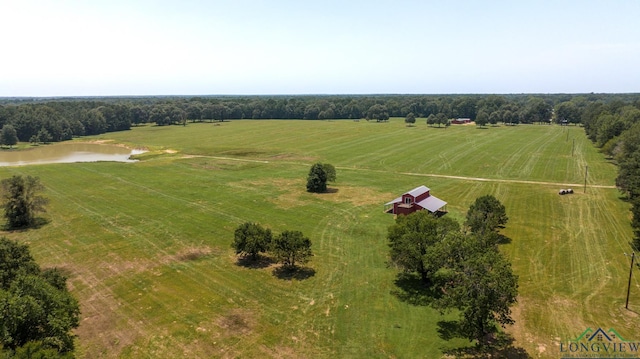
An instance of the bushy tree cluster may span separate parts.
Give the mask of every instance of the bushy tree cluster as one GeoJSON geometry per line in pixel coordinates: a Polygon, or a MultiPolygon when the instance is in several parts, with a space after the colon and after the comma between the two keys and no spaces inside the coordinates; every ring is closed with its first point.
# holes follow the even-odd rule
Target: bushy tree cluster
{"type": "Polygon", "coordinates": [[[310,238],[304,236],[302,232],[286,230],[274,237],[270,229],[266,229],[256,223],[247,222],[240,225],[235,231],[232,246],[237,254],[249,256],[255,261],[258,257],[259,253],[271,253],[276,260],[288,268],[294,268],[298,264],[303,264],[307,262],[312,255],[310,238]]]}
{"type": "Polygon", "coordinates": [[[420,211],[404,216],[398,216],[396,223],[389,228],[388,235],[390,250],[390,263],[406,272],[419,274],[425,285],[435,286],[443,295],[432,303],[435,307],[444,311],[455,308],[461,312],[460,325],[461,333],[471,340],[477,340],[480,345],[486,344],[499,325],[503,326],[514,323],[511,317],[510,306],[516,303],[518,283],[517,276],[513,274],[509,261],[500,253],[495,239],[496,229],[502,227],[508,221],[503,206],[494,196],[482,196],[470,207],[464,229],[453,219],[446,217],[436,217],[426,211],[420,211]]]}
{"type": "Polygon", "coordinates": [[[444,114],[440,113],[438,114],[431,114],[427,117],[426,121],[426,125],[433,126],[437,124],[439,128],[442,124],[446,125],[450,122],[449,121],[444,114]]]}
{"type": "Polygon", "coordinates": [[[74,337],[71,330],[79,326],[79,306],[77,301],[66,289],[66,278],[56,269],[41,270],[29,252],[28,247],[3,237],[0,241],[0,317],[0,348],[6,357],[53,358],[71,357],[74,349],[74,337]]]}

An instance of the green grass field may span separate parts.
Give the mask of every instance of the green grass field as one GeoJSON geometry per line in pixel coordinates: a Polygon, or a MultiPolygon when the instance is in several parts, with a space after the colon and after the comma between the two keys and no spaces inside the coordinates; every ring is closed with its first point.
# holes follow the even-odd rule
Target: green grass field
{"type": "Polygon", "coordinates": [[[5,233],[8,237],[28,242],[41,265],[62,267],[67,273],[72,291],[81,301],[82,319],[78,334],[79,357],[167,358],[184,357],[367,358],[438,358],[444,350],[470,345],[465,339],[443,339],[437,322],[455,320],[455,313],[443,316],[428,306],[412,304],[397,297],[396,271],[387,267],[386,231],[394,218],[382,212],[384,203],[421,184],[431,188],[432,194],[448,202],[449,215],[461,221],[469,205],[480,195],[493,194],[505,205],[510,219],[503,233],[513,240],[501,248],[511,259],[520,280],[519,304],[514,310],[515,325],[507,329],[532,357],[559,358],[558,341],[573,339],[588,327],[614,328],[627,339],[640,339],[640,278],[633,279],[630,311],[624,309],[629,267],[630,212],[613,186],[616,170],[586,139],[582,128],[534,125],[478,129],[473,126],[453,126],[449,128],[406,127],[400,118],[387,123],[340,121],[232,121],[217,126],[207,123],[175,127],[146,127],[84,139],[110,141],[150,150],[136,163],[83,163],[0,168],[1,179],[16,174],[39,176],[51,201],[46,216],[50,223],[37,230],[5,233]],[[300,230],[312,240],[315,255],[300,278],[280,278],[273,265],[246,266],[238,262],[230,246],[236,225],[253,220],[278,232],[287,229],[300,230]],[[330,193],[317,195],[304,192],[309,165],[321,160],[337,167],[338,180],[330,193]],[[574,195],[558,196],[558,189],[573,187],[574,195]],[[587,190],[583,188],[588,165],[587,190]]]}

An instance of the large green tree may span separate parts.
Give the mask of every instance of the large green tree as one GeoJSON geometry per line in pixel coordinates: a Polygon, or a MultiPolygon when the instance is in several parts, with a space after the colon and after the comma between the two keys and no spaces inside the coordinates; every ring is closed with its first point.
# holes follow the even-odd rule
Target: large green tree
{"type": "Polygon", "coordinates": [[[11,178],[0,180],[2,207],[4,210],[4,215],[7,220],[7,225],[10,229],[28,227],[34,225],[36,221],[36,213],[45,211],[45,206],[49,201],[40,194],[44,189],[38,177],[13,175],[11,178]]]}
{"type": "Polygon", "coordinates": [[[10,147],[10,148],[18,143],[18,138],[16,129],[12,125],[8,124],[7,124],[2,127],[2,128],[0,132],[0,141],[2,145],[6,145],[10,147]]]}
{"type": "Polygon", "coordinates": [[[256,223],[246,222],[237,227],[234,233],[234,239],[232,246],[235,250],[237,254],[249,255],[253,260],[257,259],[259,253],[267,252],[272,239],[272,233],[270,229],[266,229],[256,223]]]}
{"type": "Polygon", "coordinates": [[[435,302],[436,306],[443,310],[456,309],[460,311],[460,333],[470,340],[476,340],[482,347],[490,342],[499,325],[504,326],[515,323],[511,316],[511,306],[517,302],[518,288],[518,277],[512,271],[510,262],[502,255],[496,247],[486,247],[477,242],[473,235],[457,233],[448,237],[442,242],[438,244],[440,254],[445,260],[440,272],[443,296],[435,302]]]}
{"type": "Polygon", "coordinates": [[[435,244],[443,240],[448,234],[459,231],[460,227],[456,221],[448,217],[437,218],[427,211],[419,211],[406,215],[397,216],[396,223],[389,227],[387,236],[389,241],[390,251],[390,262],[404,271],[418,273],[425,283],[430,283],[432,275],[439,269],[441,265],[435,244]]]}
{"type": "Polygon", "coordinates": [[[302,232],[298,231],[293,231],[287,230],[276,236],[272,242],[271,248],[271,252],[275,257],[277,261],[281,263],[286,267],[294,267],[298,264],[303,264],[307,262],[312,255],[311,246],[311,242],[309,238],[304,236],[302,232]]]}
{"type": "Polygon", "coordinates": [[[379,104],[375,104],[370,107],[367,112],[367,118],[372,120],[376,120],[376,122],[381,122],[388,121],[389,117],[389,113],[387,108],[385,105],[379,104]]]}
{"type": "Polygon", "coordinates": [[[573,101],[567,101],[559,103],[555,106],[553,112],[555,116],[556,122],[562,124],[576,124],[580,122],[581,116],[581,112],[578,108],[573,101]]]}
{"type": "Polygon", "coordinates": [[[70,331],[79,326],[79,306],[77,301],[68,291],[66,287],[66,279],[59,271],[52,269],[42,271],[31,256],[26,246],[5,238],[0,238],[0,258],[3,263],[0,267],[0,276],[2,280],[0,291],[0,348],[24,352],[21,347],[31,346],[30,353],[42,351],[53,350],[63,354],[74,350],[74,336],[70,331]]]}
{"type": "Polygon", "coordinates": [[[317,193],[322,193],[326,192],[327,188],[327,174],[322,163],[317,163],[311,166],[307,179],[306,188],[308,192],[317,193]]]}

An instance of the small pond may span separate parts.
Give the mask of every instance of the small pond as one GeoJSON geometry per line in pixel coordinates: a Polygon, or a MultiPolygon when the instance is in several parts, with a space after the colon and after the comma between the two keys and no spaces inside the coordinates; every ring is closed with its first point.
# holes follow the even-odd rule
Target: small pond
{"type": "Polygon", "coordinates": [[[121,162],[136,162],[130,158],[131,155],[143,153],[145,151],[139,150],[132,150],[125,147],[115,145],[84,143],[58,143],[60,144],[45,145],[36,147],[26,150],[9,150],[5,149],[0,151],[0,166],[16,166],[38,164],[63,163],[90,162],[104,161],[121,162]]]}

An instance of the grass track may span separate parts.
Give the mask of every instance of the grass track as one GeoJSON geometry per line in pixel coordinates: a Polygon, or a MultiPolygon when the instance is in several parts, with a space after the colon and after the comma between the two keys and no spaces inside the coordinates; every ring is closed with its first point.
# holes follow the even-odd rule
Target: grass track
{"type": "MultiPolygon", "coordinates": [[[[393,296],[395,272],[386,267],[386,229],[394,220],[381,212],[382,204],[406,190],[424,184],[448,203],[449,215],[461,221],[468,206],[480,195],[492,193],[505,204],[510,220],[504,232],[513,241],[501,247],[510,257],[520,280],[520,303],[514,312],[518,323],[510,329],[520,345],[535,357],[558,357],[557,341],[575,337],[587,327],[612,327],[629,339],[640,330],[635,313],[623,310],[629,260],[624,255],[631,235],[628,207],[612,187],[616,171],[587,141],[581,128],[548,126],[523,126],[480,129],[463,125],[445,128],[407,127],[397,119],[385,124],[345,121],[236,121],[220,125],[192,124],[185,127],[143,127],[97,137],[153,150],[135,164],[99,163],[0,168],[0,175],[27,174],[40,176],[48,191],[50,223],[39,230],[6,234],[30,242],[38,260],[48,266],[62,266],[69,274],[73,292],[81,299],[83,320],[78,332],[81,356],[138,358],[211,357],[439,357],[443,349],[466,345],[464,339],[444,340],[438,334],[438,321],[449,320],[428,307],[411,305],[393,296]],[[272,269],[238,266],[229,245],[237,224],[253,220],[276,230],[299,229],[312,239],[315,256],[309,266],[315,271],[305,280],[278,279],[272,269]],[[338,167],[337,193],[314,195],[304,192],[304,181],[310,164],[321,159],[338,167]],[[581,184],[588,164],[587,193],[576,187],[573,196],[557,196],[557,190],[565,184],[581,184]]],[[[640,289],[637,278],[633,281],[631,308],[640,312],[640,289]]]]}

